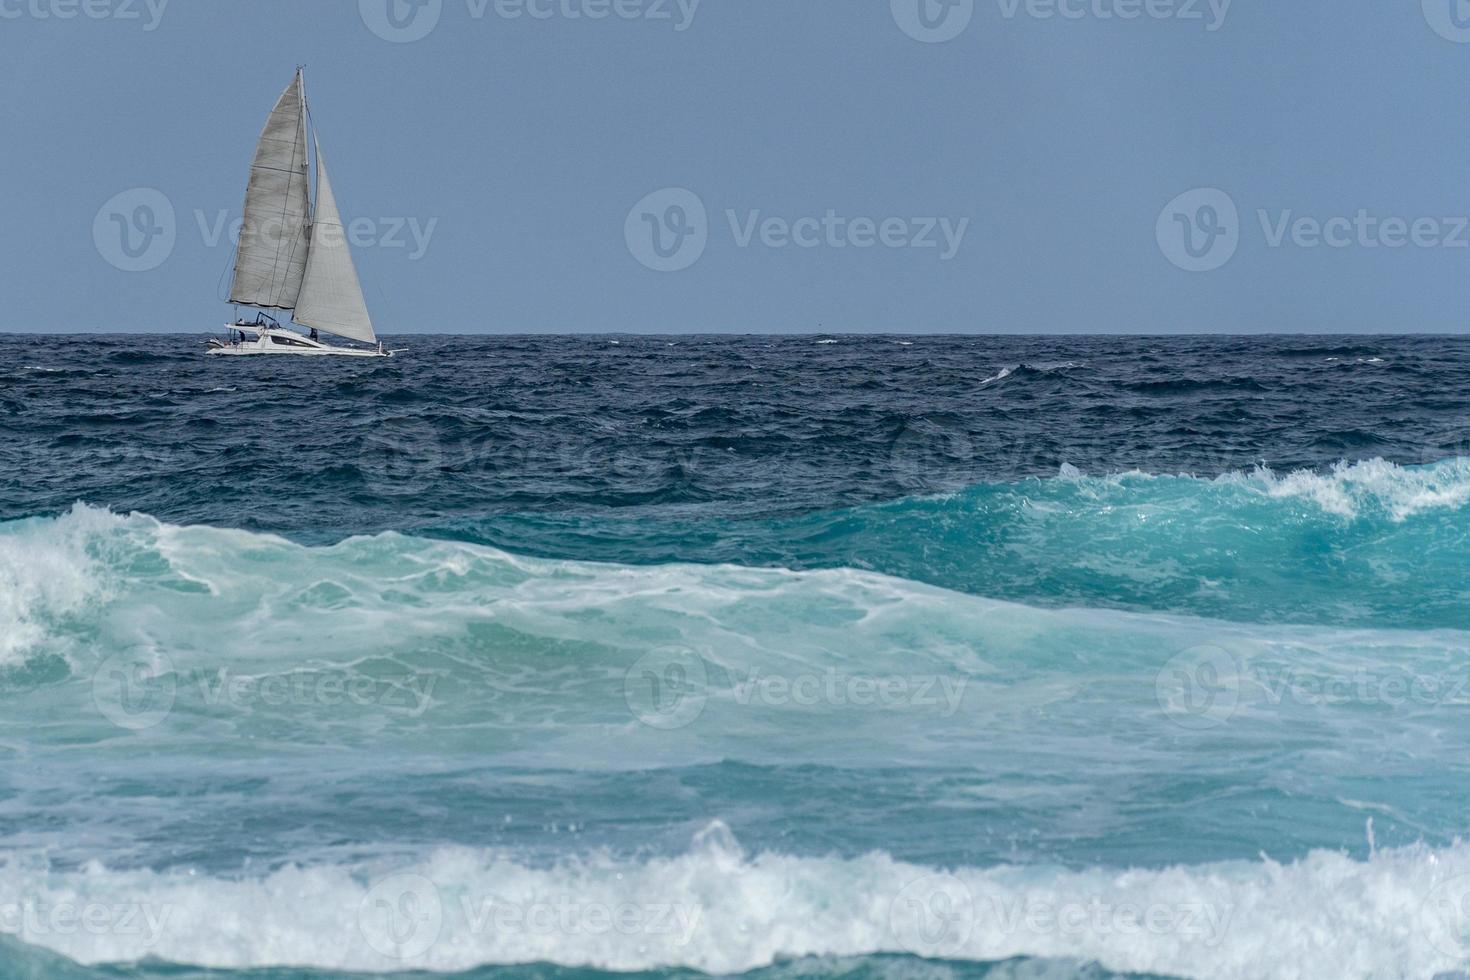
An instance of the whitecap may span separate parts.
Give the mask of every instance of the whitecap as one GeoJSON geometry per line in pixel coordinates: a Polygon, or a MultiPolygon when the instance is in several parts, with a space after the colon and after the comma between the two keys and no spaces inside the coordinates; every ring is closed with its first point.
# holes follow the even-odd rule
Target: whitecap
{"type": "Polygon", "coordinates": [[[1258,980],[1264,973],[1310,980],[1430,975],[1462,965],[1467,949],[1452,911],[1470,885],[1470,845],[1379,850],[1363,861],[1335,852],[1315,852],[1289,865],[1262,859],[1154,869],[1025,867],[1007,866],[940,868],[899,861],[881,852],[849,858],[747,852],[718,822],[699,834],[687,853],[634,861],[593,853],[541,867],[494,850],[439,849],[409,860],[282,868],[268,874],[225,877],[91,867],[61,874],[17,862],[0,867],[0,890],[46,908],[91,908],[100,917],[126,910],[130,928],[55,930],[21,918],[17,937],[91,965],[149,958],[220,969],[302,966],[355,972],[464,971],[487,965],[541,963],[631,972],[677,967],[728,975],[800,957],[907,954],[954,961],[993,962],[1025,957],[1098,963],[1108,970],[1218,980],[1258,980]]]}

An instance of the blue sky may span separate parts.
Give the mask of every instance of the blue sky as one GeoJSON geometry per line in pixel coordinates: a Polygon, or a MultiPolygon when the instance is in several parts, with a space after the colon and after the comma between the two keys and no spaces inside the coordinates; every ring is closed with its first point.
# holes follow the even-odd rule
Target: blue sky
{"type": "Polygon", "coordinates": [[[1460,332],[1470,315],[1470,2],[1437,0],[1345,5],[1318,0],[549,0],[253,0],[0,0],[0,101],[5,211],[0,227],[0,330],[215,330],[231,313],[219,299],[254,139],[297,62],[308,65],[308,92],[344,215],[359,220],[356,259],[381,332],[1460,332]]]}

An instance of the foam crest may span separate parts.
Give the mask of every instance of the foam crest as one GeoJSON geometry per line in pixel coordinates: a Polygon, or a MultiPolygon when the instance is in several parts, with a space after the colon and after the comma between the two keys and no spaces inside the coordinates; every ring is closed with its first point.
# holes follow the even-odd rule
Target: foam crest
{"type": "Polygon", "coordinates": [[[459,971],[490,964],[547,963],[621,971],[684,967],[720,974],[752,970],[795,957],[904,953],[935,959],[982,962],[1028,957],[1098,963],[1111,970],[1216,980],[1253,980],[1265,974],[1315,980],[1431,975],[1460,966],[1470,954],[1470,932],[1461,901],[1470,888],[1470,847],[1381,851],[1364,862],[1322,851],[1290,865],[1263,860],[1147,871],[1002,867],[943,870],[895,861],[880,852],[852,860],[743,852],[717,824],[684,855],[633,862],[594,855],[537,868],[492,851],[441,850],[404,865],[288,867],[254,879],[111,871],[98,865],[67,875],[9,865],[0,869],[5,932],[83,963],[128,962],[147,957],[217,969],[294,965],[375,973],[405,970],[459,971]]]}
{"type": "Polygon", "coordinates": [[[81,508],[59,520],[10,529],[31,542],[15,552],[22,564],[38,538],[53,570],[27,579],[11,614],[30,656],[52,654],[71,664],[70,682],[25,691],[10,724],[62,720],[49,730],[62,744],[138,731],[352,746],[395,738],[446,750],[501,751],[518,760],[623,768],[632,762],[786,761],[798,732],[801,756],[813,762],[946,760],[962,746],[1048,746],[1074,756],[1092,750],[1068,742],[1096,724],[1092,703],[1133,706],[1118,736],[1151,743],[1176,730],[1157,715],[1160,674],[1192,650],[1220,649],[1237,692],[1232,718],[1269,710],[1276,721],[1312,732],[1352,725],[1352,711],[1384,701],[1357,694],[1362,677],[1381,686],[1426,676],[1437,681],[1423,697],[1386,702],[1404,722],[1456,695],[1454,664],[1470,642],[1463,632],[1418,633],[1236,624],[1183,616],[1028,607],[851,569],[797,571],[712,565],[629,566],[518,557],[486,547],[385,534],[318,549],[241,531],[175,527],[81,508]],[[1321,716],[1296,688],[1323,678],[1351,691],[1343,711],[1321,716]],[[1046,705],[1053,723],[1039,734],[1027,712],[1046,705]]]}
{"type": "Polygon", "coordinates": [[[0,667],[18,665],[44,641],[63,631],[72,617],[105,597],[114,569],[108,567],[109,551],[98,547],[112,540],[126,521],[108,511],[79,504],[56,520],[31,520],[0,525],[0,667]]]}
{"type": "Polygon", "coordinates": [[[1384,513],[1397,523],[1422,513],[1439,510],[1460,510],[1470,501],[1470,459],[1456,458],[1430,466],[1408,467],[1377,459],[1351,463],[1339,462],[1326,474],[1302,471],[1279,475],[1263,467],[1243,478],[1245,484],[1262,487],[1271,497],[1310,500],[1327,513],[1352,520],[1368,509],[1384,513]]]}

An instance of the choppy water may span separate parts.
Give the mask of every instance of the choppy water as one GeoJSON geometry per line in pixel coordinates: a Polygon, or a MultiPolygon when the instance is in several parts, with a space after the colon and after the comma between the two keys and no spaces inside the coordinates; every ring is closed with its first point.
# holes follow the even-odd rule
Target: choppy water
{"type": "Polygon", "coordinates": [[[412,338],[410,355],[381,363],[205,358],[176,338],[4,338],[0,354],[0,977],[320,978],[384,973],[566,978],[606,974],[876,977],[1430,977],[1470,965],[1470,844],[1464,844],[1470,739],[1470,342],[1440,338],[412,338]]]}

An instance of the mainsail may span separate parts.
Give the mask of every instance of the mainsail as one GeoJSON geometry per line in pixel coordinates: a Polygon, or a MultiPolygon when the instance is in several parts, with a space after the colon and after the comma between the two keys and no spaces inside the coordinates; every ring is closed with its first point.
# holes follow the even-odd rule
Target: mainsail
{"type": "Polygon", "coordinates": [[[231,292],[231,303],[260,307],[289,309],[296,305],[307,261],[308,187],[306,125],[302,75],[299,71],[273,109],[260,139],[251,170],[231,292]]]}
{"type": "Polygon", "coordinates": [[[377,340],[348,244],[319,141],[316,145],[317,200],[304,276],[293,318],[297,323],[365,343],[373,343],[377,340]]]}

